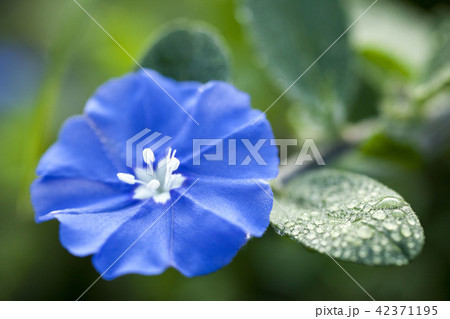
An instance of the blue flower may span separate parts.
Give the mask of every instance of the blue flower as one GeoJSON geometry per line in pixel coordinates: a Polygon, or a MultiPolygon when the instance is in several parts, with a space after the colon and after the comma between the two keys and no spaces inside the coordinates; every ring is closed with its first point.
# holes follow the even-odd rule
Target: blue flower
{"type": "Polygon", "coordinates": [[[261,139],[272,139],[273,135],[268,121],[263,117],[253,124],[261,115],[260,111],[251,109],[248,95],[223,82],[214,81],[204,84],[193,82],[178,82],[149,70],[129,74],[102,85],[86,105],[84,114],[67,120],[61,130],[58,140],[43,156],[37,168],[38,177],[30,188],[37,222],[56,219],[60,222],[60,241],[69,252],[77,256],[93,255],[93,265],[107,280],[129,273],[152,275],[161,273],[170,266],[187,276],[207,274],[227,265],[251,236],[261,236],[267,228],[272,204],[271,190],[266,180],[274,178],[278,171],[277,148],[266,141],[258,151],[265,163],[261,165],[254,158],[246,159],[250,154],[240,139],[248,139],[253,146],[261,139]],[[162,148],[149,142],[131,167],[127,166],[127,140],[146,129],[172,137],[162,148]],[[201,165],[194,165],[193,139],[223,139],[223,160],[208,160],[202,155],[214,153],[217,144],[201,148],[201,165]],[[235,143],[236,163],[230,165],[231,152],[235,143]],[[172,99],[160,87],[171,93],[172,99]]]}

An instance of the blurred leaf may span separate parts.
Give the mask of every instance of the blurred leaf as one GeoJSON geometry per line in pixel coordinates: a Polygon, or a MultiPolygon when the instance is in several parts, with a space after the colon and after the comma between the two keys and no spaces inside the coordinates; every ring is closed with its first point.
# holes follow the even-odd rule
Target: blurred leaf
{"type": "Polygon", "coordinates": [[[366,47],[368,48],[362,47],[360,51],[361,56],[367,61],[375,66],[381,70],[383,74],[387,74],[396,76],[407,79],[412,76],[412,72],[409,67],[403,61],[391,56],[387,52],[383,52],[378,48],[366,47]]]}
{"type": "Polygon", "coordinates": [[[240,13],[242,20],[250,30],[252,34],[263,60],[267,61],[267,66],[283,91],[289,88],[305,71],[306,73],[286,92],[292,97],[300,101],[312,111],[317,117],[330,123],[341,123],[345,118],[345,111],[343,106],[351,93],[350,55],[347,37],[342,37],[316,63],[312,65],[343,32],[347,27],[343,10],[339,2],[334,0],[318,0],[314,1],[298,0],[283,0],[279,1],[263,0],[245,0],[242,4],[240,13]]]}
{"type": "Polygon", "coordinates": [[[435,159],[443,155],[450,150],[450,110],[447,111],[428,120],[420,129],[420,135],[417,141],[421,150],[427,157],[431,159],[435,159]]]}
{"type": "Polygon", "coordinates": [[[35,169],[42,154],[50,138],[52,126],[59,96],[62,79],[67,68],[67,62],[73,53],[73,46],[76,45],[83,33],[84,24],[79,22],[84,18],[84,13],[78,9],[74,14],[71,4],[67,4],[64,8],[64,23],[58,28],[52,43],[49,54],[49,62],[46,66],[32,112],[28,119],[30,123],[22,129],[28,133],[27,138],[27,142],[23,150],[23,159],[22,163],[24,170],[21,180],[22,184],[20,193],[18,197],[18,207],[24,211],[29,211],[30,201],[29,187],[32,181],[35,177],[35,169]]]}
{"type": "Polygon", "coordinates": [[[359,83],[359,86],[352,103],[349,104],[348,118],[349,122],[357,122],[368,118],[372,118],[378,116],[378,106],[380,99],[379,92],[367,81],[362,77],[358,79],[359,83]]]}
{"type": "MultiPolygon", "coordinates": [[[[450,147],[450,109],[448,109],[450,101],[450,96],[444,98],[443,103],[446,103],[447,108],[429,116],[419,121],[410,121],[392,120],[387,123],[385,131],[386,137],[391,142],[387,143],[378,143],[382,149],[383,147],[386,158],[397,159],[403,158],[403,164],[414,164],[418,159],[417,154],[428,160],[433,160],[449,151],[450,147]],[[394,143],[397,145],[403,145],[403,151],[397,147],[392,147],[394,143]],[[412,151],[405,152],[406,148],[415,151],[415,156],[412,151]]],[[[374,151],[373,144],[369,144],[367,150],[369,154],[374,151]]]]}
{"type": "Polygon", "coordinates": [[[142,60],[142,65],[160,72],[165,75],[180,81],[195,81],[206,82],[210,80],[221,80],[226,81],[230,79],[230,68],[228,57],[227,50],[223,42],[217,34],[208,27],[201,25],[194,25],[191,23],[177,23],[166,28],[166,30],[161,32],[159,38],[150,48],[142,60]]]}
{"type": "MultiPolygon", "coordinates": [[[[373,67],[367,72],[371,77],[376,77],[375,81],[386,83],[386,75],[406,80],[415,80],[425,68],[433,47],[430,35],[431,27],[429,16],[410,5],[396,0],[390,1],[378,1],[363,18],[350,29],[352,44],[361,55],[368,66],[373,67]]],[[[373,3],[373,0],[346,0],[347,7],[353,20],[357,18],[363,10],[373,3]]]]}
{"type": "Polygon", "coordinates": [[[366,155],[379,157],[397,162],[406,166],[413,167],[418,167],[423,163],[422,158],[419,152],[405,141],[405,142],[391,138],[388,134],[379,133],[374,135],[368,140],[362,144],[361,151],[366,155]]]}
{"type": "Polygon", "coordinates": [[[324,169],[307,173],[289,183],[284,191],[285,196],[278,198],[271,215],[271,223],[280,234],[285,234],[309,248],[342,260],[371,265],[404,265],[418,255],[422,248],[424,241],[423,230],[417,217],[407,202],[397,193],[376,181],[365,176],[336,170],[324,169]]]}
{"type": "Polygon", "coordinates": [[[5,109],[11,107],[17,108],[31,105],[33,97],[36,93],[40,78],[42,77],[42,65],[43,61],[41,54],[23,43],[8,41],[0,41],[0,74],[0,113],[5,109]]]}
{"type": "Polygon", "coordinates": [[[442,13],[437,27],[435,33],[436,44],[435,49],[420,81],[420,84],[417,88],[415,93],[419,103],[427,101],[441,91],[450,87],[450,11],[443,11],[442,13]]]}

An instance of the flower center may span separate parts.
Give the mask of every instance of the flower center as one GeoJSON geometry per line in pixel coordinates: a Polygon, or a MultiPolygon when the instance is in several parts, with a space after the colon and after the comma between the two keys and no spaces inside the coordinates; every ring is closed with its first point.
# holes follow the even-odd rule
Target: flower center
{"type": "Polygon", "coordinates": [[[180,161],[175,157],[176,151],[168,148],[165,158],[164,158],[158,162],[155,170],[155,156],[153,152],[149,147],[143,150],[143,158],[148,167],[144,168],[137,168],[135,171],[135,175],[124,173],[118,173],[117,176],[121,181],[132,185],[139,184],[134,191],[133,198],[142,200],[153,197],[156,203],[164,203],[170,199],[170,190],[181,187],[186,178],[179,174],[172,174],[179,168],[180,161]]]}

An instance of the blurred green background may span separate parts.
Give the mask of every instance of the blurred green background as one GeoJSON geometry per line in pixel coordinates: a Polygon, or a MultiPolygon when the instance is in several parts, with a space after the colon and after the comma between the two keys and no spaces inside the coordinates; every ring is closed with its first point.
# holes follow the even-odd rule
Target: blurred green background
{"type": "MultiPolygon", "coordinates": [[[[70,0],[1,1],[0,8],[0,300],[75,300],[98,276],[88,258],[78,258],[69,254],[59,243],[57,221],[35,225],[28,190],[38,159],[55,140],[60,125],[68,116],[81,113],[87,99],[101,83],[135,69],[133,61],[70,0]]],[[[411,205],[418,215],[425,230],[426,241],[423,253],[407,267],[371,267],[341,263],[376,300],[450,300],[450,253],[448,236],[450,225],[450,94],[445,87],[419,103],[421,112],[413,112],[408,98],[410,89],[423,79],[435,77],[443,68],[422,67],[433,63],[434,50],[450,57],[448,33],[439,29],[450,16],[447,1],[380,1],[372,17],[370,11],[346,36],[352,49],[352,61],[357,72],[355,97],[351,102],[346,130],[383,124],[358,147],[339,157],[332,165],[371,176],[399,192],[411,205]],[[394,40],[404,37],[406,44],[394,40]]],[[[250,240],[230,265],[211,275],[189,279],[172,270],[155,277],[128,275],[109,282],[101,280],[84,296],[84,300],[362,300],[369,299],[328,256],[308,251],[289,239],[280,237],[270,228],[262,238],[250,240]]],[[[207,22],[221,34],[230,51],[233,84],[251,95],[254,108],[266,109],[283,91],[267,70],[271,61],[257,53],[245,26],[245,10],[238,10],[239,3],[227,0],[204,1],[198,0],[110,0],[106,1],[79,1],[135,58],[141,57],[161,26],[170,21],[181,18],[207,22]]],[[[305,124],[298,104],[284,95],[268,114],[277,138],[314,137],[325,146],[336,140],[317,126],[305,124]]],[[[342,1],[349,25],[369,2],[342,1]]],[[[309,30],[313,39],[315,30],[309,30]]]]}

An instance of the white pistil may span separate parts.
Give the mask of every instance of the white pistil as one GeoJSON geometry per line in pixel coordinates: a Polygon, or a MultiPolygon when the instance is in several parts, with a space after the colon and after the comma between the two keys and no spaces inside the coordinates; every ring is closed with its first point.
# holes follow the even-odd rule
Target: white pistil
{"type": "Polygon", "coordinates": [[[172,172],[178,169],[180,162],[175,156],[176,152],[176,150],[175,149],[172,153],[172,150],[169,146],[166,156],[166,158],[163,163],[165,163],[160,167],[166,167],[164,186],[165,189],[170,189],[171,182],[172,176],[172,172]]]}
{"type": "Polygon", "coordinates": [[[156,173],[154,170],[155,155],[151,149],[147,148],[143,150],[143,160],[147,165],[147,169],[136,169],[136,177],[130,174],[122,173],[118,173],[117,177],[122,181],[130,185],[141,184],[135,189],[133,198],[138,199],[145,199],[153,197],[156,202],[165,203],[170,197],[170,190],[180,187],[186,179],[180,174],[171,174],[179,168],[180,162],[175,156],[176,150],[172,152],[172,148],[168,148],[166,155],[163,159],[159,161],[156,168],[156,173]]]}
{"type": "Polygon", "coordinates": [[[154,191],[155,191],[159,188],[160,184],[159,180],[153,179],[155,180],[151,180],[146,186],[148,188],[154,191]]]}

